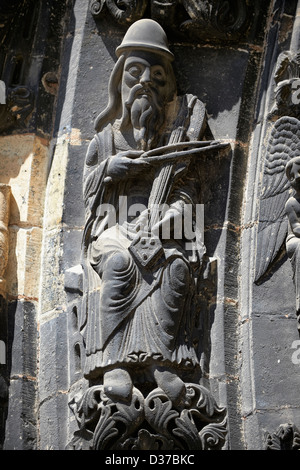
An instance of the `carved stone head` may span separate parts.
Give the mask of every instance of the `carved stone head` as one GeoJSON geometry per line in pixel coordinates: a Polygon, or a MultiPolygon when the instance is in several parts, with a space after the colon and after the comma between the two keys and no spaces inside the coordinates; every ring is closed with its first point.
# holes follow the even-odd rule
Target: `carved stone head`
{"type": "Polygon", "coordinates": [[[142,50],[145,51],[151,51],[162,55],[173,62],[174,56],[169,50],[167,37],[163,29],[156,21],[149,19],[142,19],[137,21],[130,27],[125,35],[121,44],[117,47],[116,52],[117,57],[126,52],[142,50]]]}
{"type": "MultiPolygon", "coordinates": [[[[166,34],[158,23],[149,19],[141,19],[130,26],[121,44],[115,49],[118,60],[112,71],[109,84],[109,101],[107,107],[97,118],[95,122],[95,127],[98,132],[109,122],[117,118],[121,119],[122,125],[126,126],[129,122],[135,127],[138,120],[148,119],[148,126],[150,121],[148,117],[152,112],[152,121],[162,126],[165,105],[173,100],[176,94],[176,83],[172,65],[174,57],[169,49],[166,34]]],[[[143,121],[136,126],[143,126],[143,121]]]]}
{"type": "Polygon", "coordinates": [[[289,180],[292,187],[297,190],[300,190],[300,156],[296,156],[289,161],[286,166],[286,173],[288,180],[289,180]]]}

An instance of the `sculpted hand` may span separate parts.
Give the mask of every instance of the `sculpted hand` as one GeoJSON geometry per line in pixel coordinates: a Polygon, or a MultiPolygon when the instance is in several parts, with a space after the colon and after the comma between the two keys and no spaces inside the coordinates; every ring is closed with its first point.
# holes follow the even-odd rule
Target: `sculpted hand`
{"type": "Polygon", "coordinates": [[[150,215],[150,211],[149,209],[145,209],[139,216],[135,228],[137,232],[139,232],[148,231],[149,227],[148,227],[150,215]]]}
{"type": "Polygon", "coordinates": [[[146,162],[145,159],[139,159],[139,157],[145,152],[141,151],[136,151],[130,150],[128,151],[120,152],[110,158],[108,163],[107,172],[108,176],[115,180],[119,180],[125,178],[136,176],[140,172],[146,168],[150,163],[146,162]]]}

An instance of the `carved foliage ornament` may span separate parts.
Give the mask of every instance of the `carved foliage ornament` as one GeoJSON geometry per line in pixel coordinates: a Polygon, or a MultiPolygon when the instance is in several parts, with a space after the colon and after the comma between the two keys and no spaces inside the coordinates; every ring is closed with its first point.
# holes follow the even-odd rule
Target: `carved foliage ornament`
{"type": "Polygon", "coordinates": [[[266,434],[265,441],[265,450],[300,450],[300,435],[299,431],[295,425],[289,423],[283,424],[279,426],[277,430],[272,434],[266,434]]]}
{"type": "Polygon", "coordinates": [[[73,400],[71,405],[79,424],[80,429],[76,433],[68,449],[81,450],[210,450],[220,450],[224,444],[227,432],[226,423],[226,409],[218,407],[208,390],[200,385],[187,384],[189,404],[182,410],[174,409],[170,400],[160,388],[155,389],[145,398],[138,389],[134,389],[131,403],[115,403],[105,395],[103,386],[92,386],[79,401],[73,400]]]}
{"type": "Polygon", "coordinates": [[[204,39],[213,37],[218,38],[237,39],[245,30],[248,25],[249,16],[247,4],[246,0],[175,0],[171,1],[161,0],[102,0],[98,1],[92,0],[90,4],[90,10],[94,17],[100,17],[105,7],[116,21],[121,24],[131,24],[135,21],[142,18],[146,12],[150,11],[150,16],[157,21],[170,30],[174,30],[195,38],[204,39]]]}

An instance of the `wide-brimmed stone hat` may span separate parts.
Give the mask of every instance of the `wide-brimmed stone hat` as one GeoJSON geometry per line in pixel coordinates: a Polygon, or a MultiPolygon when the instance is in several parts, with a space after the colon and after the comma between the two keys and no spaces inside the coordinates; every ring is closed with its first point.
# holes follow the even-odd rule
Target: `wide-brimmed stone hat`
{"type": "Polygon", "coordinates": [[[143,50],[155,52],[166,56],[170,61],[174,60],[174,56],[169,49],[167,37],[165,32],[161,26],[155,21],[151,19],[141,19],[132,24],[127,31],[121,44],[117,47],[116,52],[117,58],[124,52],[130,50],[143,50]]]}

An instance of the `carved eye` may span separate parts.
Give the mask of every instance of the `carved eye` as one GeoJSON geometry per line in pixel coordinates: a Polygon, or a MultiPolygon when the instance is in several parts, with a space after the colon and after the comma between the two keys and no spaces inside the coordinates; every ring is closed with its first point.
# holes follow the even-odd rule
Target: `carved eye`
{"type": "Polygon", "coordinates": [[[137,65],[131,65],[133,66],[129,67],[128,71],[130,74],[131,75],[136,78],[140,76],[142,72],[141,67],[140,67],[137,65]]]}
{"type": "Polygon", "coordinates": [[[162,81],[165,80],[165,73],[162,67],[158,66],[154,66],[152,69],[152,76],[154,79],[162,81]]]}

